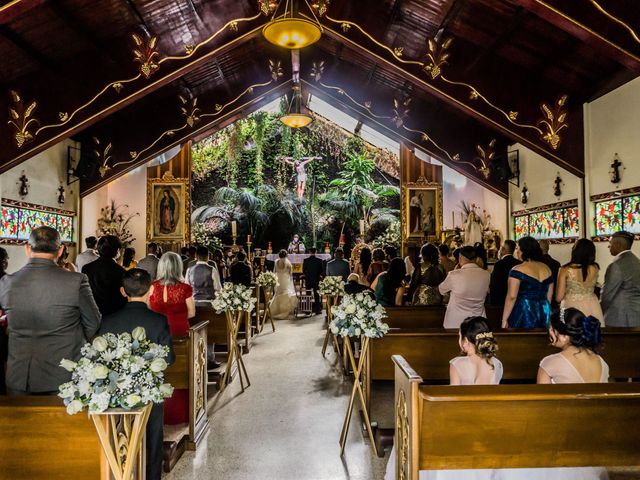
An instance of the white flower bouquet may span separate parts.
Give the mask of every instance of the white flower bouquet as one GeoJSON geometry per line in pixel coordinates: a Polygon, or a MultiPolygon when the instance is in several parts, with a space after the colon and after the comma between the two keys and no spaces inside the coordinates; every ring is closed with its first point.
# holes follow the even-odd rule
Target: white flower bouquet
{"type": "Polygon", "coordinates": [[[223,289],[216,293],[216,296],[213,302],[213,308],[219,313],[230,311],[242,311],[251,312],[255,305],[256,300],[253,296],[253,292],[251,288],[227,282],[224,285],[223,289]]]}
{"type": "Polygon", "coordinates": [[[268,289],[275,289],[278,283],[277,279],[277,275],[273,272],[265,271],[260,274],[256,279],[256,282],[260,287],[268,289]]]}
{"type": "Polygon", "coordinates": [[[60,385],[58,395],[63,398],[68,414],[73,415],[88,407],[89,413],[99,413],[111,408],[131,409],[143,406],[151,402],[160,403],[173,394],[173,387],[169,384],[164,383],[164,372],[168,365],[165,359],[169,354],[169,348],[153,343],[147,339],[145,329],[137,326],[131,334],[125,333],[117,335],[109,333],[95,338],[92,343],[85,344],[81,350],[82,357],[76,362],[66,359],[60,361],[60,366],[72,373],[72,381],[60,385]]]}
{"type": "Polygon", "coordinates": [[[340,296],[344,295],[344,283],[341,276],[327,276],[319,283],[319,287],[318,291],[320,295],[333,296],[340,296]]]}
{"type": "Polygon", "coordinates": [[[363,336],[371,338],[380,338],[388,332],[389,326],[381,320],[387,317],[385,309],[366,293],[359,293],[355,295],[346,295],[340,304],[332,309],[333,319],[330,324],[331,333],[344,337],[358,337],[363,336]]]}

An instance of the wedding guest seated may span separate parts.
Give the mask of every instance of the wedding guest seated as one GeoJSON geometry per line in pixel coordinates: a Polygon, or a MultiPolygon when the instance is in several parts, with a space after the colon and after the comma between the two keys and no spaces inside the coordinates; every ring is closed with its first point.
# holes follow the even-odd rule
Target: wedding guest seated
{"type": "Polygon", "coordinates": [[[328,262],[326,268],[326,276],[338,276],[342,277],[343,281],[346,281],[350,273],[350,266],[348,261],[344,260],[344,252],[342,248],[338,246],[334,253],[334,259],[328,262]]]}
{"type": "Polygon", "coordinates": [[[236,254],[236,262],[232,264],[230,268],[229,281],[234,284],[240,284],[248,287],[251,285],[252,277],[252,273],[251,268],[246,261],[246,255],[242,250],[236,254]]]}
{"type": "Polygon", "coordinates": [[[403,259],[395,257],[391,262],[387,271],[380,274],[372,283],[371,288],[374,291],[376,300],[381,306],[402,306],[406,288],[404,281],[406,274],[406,269],[403,259]]]}
{"type": "Polygon", "coordinates": [[[82,272],[82,268],[87,264],[98,259],[100,257],[96,252],[96,248],[98,240],[95,236],[90,236],[85,238],[85,242],[87,249],[81,253],[77,255],[76,260],[76,267],[78,272],[82,272]]]}
{"type": "MultiPolygon", "coordinates": [[[[183,268],[182,261],[179,255],[173,252],[166,252],[159,261],[157,279],[153,282],[149,297],[149,304],[152,310],[167,317],[170,330],[172,336],[185,336],[189,328],[188,319],[194,317],[196,313],[195,303],[192,287],[185,282],[182,274],[183,268]]],[[[165,423],[170,425],[188,422],[188,389],[175,389],[172,397],[165,402],[165,423]]]]}
{"type": "Polygon", "coordinates": [[[471,317],[485,317],[485,303],[490,281],[490,276],[489,272],[481,268],[475,263],[476,251],[473,246],[466,246],[459,249],[459,263],[460,267],[450,272],[438,288],[442,295],[450,294],[450,298],[444,320],[443,328],[458,328],[465,319],[471,317]]]}
{"type": "MultiPolygon", "coordinates": [[[[450,385],[496,385],[500,383],[503,373],[503,365],[496,356],[498,345],[484,317],[471,317],[464,320],[460,326],[459,333],[459,344],[462,355],[450,360],[450,385]]],[[[432,470],[419,472],[419,480],[491,480],[495,478],[496,471],[491,469],[482,469],[478,470],[432,470]]],[[[396,454],[394,445],[387,465],[385,480],[395,480],[396,454]]]]}
{"type": "Polygon", "coordinates": [[[196,249],[196,264],[187,269],[186,281],[193,289],[194,299],[196,303],[203,302],[210,305],[210,303],[214,298],[216,292],[222,290],[219,274],[217,268],[209,265],[209,250],[205,247],[201,246],[196,249]]]}
{"type": "MultiPolygon", "coordinates": [[[[106,317],[98,333],[100,335],[111,333],[115,334],[130,333],[137,327],[143,327],[146,333],[146,337],[152,342],[169,348],[169,356],[165,358],[169,365],[174,364],[175,358],[169,325],[166,317],[150,310],[147,306],[149,299],[149,293],[152,281],[149,273],[141,269],[133,268],[124,273],[122,283],[121,292],[128,302],[122,309],[106,317]]],[[[163,403],[154,403],[150,415],[146,429],[146,480],[160,480],[162,471],[163,437],[163,423],[164,407],[163,403]]]]}
{"type": "Polygon", "coordinates": [[[66,244],[62,244],[62,252],[58,258],[56,262],[58,266],[70,272],[77,272],[76,268],[74,264],[68,261],[69,253],[68,247],[66,244]]]}
{"type": "Polygon", "coordinates": [[[153,282],[156,278],[157,274],[157,270],[159,259],[159,252],[158,245],[152,242],[148,244],[147,249],[147,255],[142,259],[138,263],[137,268],[140,268],[148,272],[153,282]]]}
{"type": "Polygon", "coordinates": [[[375,248],[372,253],[372,261],[367,272],[366,279],[370,286],[377,276],[382,273],[386,271],[388,267],[388,263],[385,258],[384,250],[380,248],[375,248]]]}
{"type": "Polygon", "coordinates": [[[439,252],[435,245],[428,243],[421,247],[421,261],[415,269],[408,292],[408,296],[411,300],[413,305],[438,305],[442,304],[442,296],[437,288],[444,280],[446,276],[444,269],[439,262],[439,252]]]}
{"type": "Polygon", "coordinates": [[[579,239],[573,246],[570,262],[560,268],[557,279],[556,300],[564,309],[573,308],[579,309],[585,316],[592,316],[598,319],[604,327],[604,317],[600,303],[595,293],[595,289],[600,272],[599,265],[595,262],[596,254],[595,244],[590,239],[579,239]]]}
{"type": "Polygon", "coordinates": [[[63,358],[77,360],[80,356],[80,350],[84,343],[94,336],[100,324],[101,315],[95,302],[86,275],[69,272],[59,268],[55,262],[62,250],[58,231],[44,225],[33,230],[25,247],[28,263],[18,271],[0,278],[0,304],[7,316],[9,345],[6,381],[9,395],[47,394],[56,395],[60,384],[71,381],[71,374],[58,365],[63,358]]]}
{"type": "Polygon", "coordinates": [[[455,268],[455,262],[449,257],[450,249],[446,244],[442,244],[438,246],[439,254],[439,258],[440,264],[443,268],[446,275],[455,268]]]}
{"type": "Polygon", "coordinates": [[[542,251],[537,240],[530,236],[517,240],[516,255],[523,263],[512,268],[509,275],[508,289],[503,312],[502,328],[547,328],[551,309],[550,304],[554,288],[554,281],[551,271],[547,265],[542,262],[543,256],[542,251]]]}
{"type": "Polygon", "coordinates": [[[385,258],[387,262],[391,262],[393,259],[398,257],[397,250],[396,248],[390,245],[386,245],[384,248],[385,258]]]}
{"type": "Polygon", "coordinates": [[[360,283],[360,279],[358,274],[353,273],[348,276],[347,281],[344,287],[345,293],[349,295],[354,295],[362,292],[366,292],[370,291],[368,287],[360,283]]]}
{"type": "Polygon", "coordinates": [[[116,311],[123,307],[127,300],[120,293],[120,288],[122,285],[122,278],[125,271],[115,260],[118,255],[121,248],[121,242],[115,235],[107,235],[99,238],[98,245],[99,259],[84,266],[82,273],[87,274],[93,295],[102,315],[107,315],[116,311]]]}
{"type": "Polygon", "coordinates": [[[354,269],[354,273],[358,274],[360,283],[368,287],[370,283],[367,279],[367,275],[369,268],[372,263],[372,250],[368,247],[363,247],[360,251],[359,259],[354,269]]]}
{"type": "Polygon", "coordinates": [[[606,326],[625,327],[640,327],[640,260],[631,251],[634,239],[634,235],[628,232],[621,231],[614,234],[610,239],[609,250],[614,259],[607,269],[600,299],[605,318],[606,326]]]}
{"type": "Polygon", "coordinates": [[[491,305],[499,306],[503,306],[506,298],[509,275],[512,268],[522,263],[513,256],[516,248],[516,243],[512,240],[505,240],[499,251],[500,258],[495,264],[491,273],[491,277],[489,297],[491,305]]]}
{"type": "Polygon", "coordinates": [[[129,270],[137,267],[137,263],[135,260],[135,253],[136,255],[135,249],[131,248],[132,247],[128,247],[124,249],[122,265],[125,270],[129,270]]]}

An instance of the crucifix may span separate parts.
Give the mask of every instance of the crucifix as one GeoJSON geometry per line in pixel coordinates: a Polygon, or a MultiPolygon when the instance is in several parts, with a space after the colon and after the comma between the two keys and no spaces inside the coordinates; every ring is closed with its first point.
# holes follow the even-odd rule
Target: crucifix
{"type": "Polygon", "coordinates": [[[318,156],[314,156],[312,157],[302,157],[299,159],[295,159],[295,161],[293,157],[283,157],[283,160],[288,164],[294,166],[296,170],[297,182],[297,195],[299,199],[303,199],[306,185],[307,177],[305,166],[312,161],[322,159],[322,157],[318,156]]]}
{"type": "Polygon", "coordinates": [[[610,165],[611,169],[609,172],[611,180],[611,182],[615,184],[620,182],[621,179],[620,174],[620,168],[622,165],[622,163],[619,158],[617,153],[616,152],[613,163],[610,165]]]}

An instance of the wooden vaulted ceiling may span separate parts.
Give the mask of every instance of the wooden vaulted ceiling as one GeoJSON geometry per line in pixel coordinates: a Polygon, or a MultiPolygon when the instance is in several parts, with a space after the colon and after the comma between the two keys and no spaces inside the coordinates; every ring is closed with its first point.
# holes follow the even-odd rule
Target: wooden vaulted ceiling
{"type": "MultiPolygon", "coordinates": [[[[305,93],[319,96],[381,132],[421,148],[502,195],[507,186],[485,178],[477,145],[486,153],[491,140],[497,153],[503,153],[509,143],[520,142],[579,176],[584,174],[582,104],[640,75],[640,5],[633,0],[366,0],[332,0],[321,22],[326,29],[320,42],[303,50],[301,76],[305,93]],[[554,115],[550,127],[543,123],[543,104],[554,115]],[[567,95],[564,105],[556,102],[567,95]]],[[[6,93],[0,99],[0,171],[4,171],[69,136],[83,143],[82,192],[88,192],[176,144],[208,134],[289,91],[291,74],[290,54],[265,42],[260,31],[269,18],[260,14],[257,0],[16,0],[0,3],[0,89],[6,93]],[[134,63],[134,48],[143,59],[134,63]]]]}

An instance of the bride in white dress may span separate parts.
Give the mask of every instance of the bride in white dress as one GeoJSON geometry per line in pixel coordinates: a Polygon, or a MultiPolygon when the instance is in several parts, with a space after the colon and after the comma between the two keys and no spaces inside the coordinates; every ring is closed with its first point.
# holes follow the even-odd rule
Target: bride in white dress
{"type": "Polygon", "coordinates": [[[275,295],[271,303],[270,308],[273,318],[278,319],[287,319],[292,317],[297,303],[297,297],[295,291],[292,273],[292,265],[287,258],[287,253],[284,249],[279,252],[279,259],[275,262],[274,271],[276,273],[278,284],[275,291],[275,295]]]}
{"type": "MultiPolygon", "coordinates": [[[[461,324],[459,334],[459,342],[463,355],[450,360],[450,385],[496,385],[500,383],[503,373],[503,365],[495,356],[498,349],[497,343],[484,318],[480,317],[469,317],[461,324]]],[[[496,470],[489,469],[468,470],[425,470],[419,472],[419,480],[495,480],[496,470]]],[[[395,480],[396,457],[395,445],[391,452],[384,480],[395,480]]]]}

